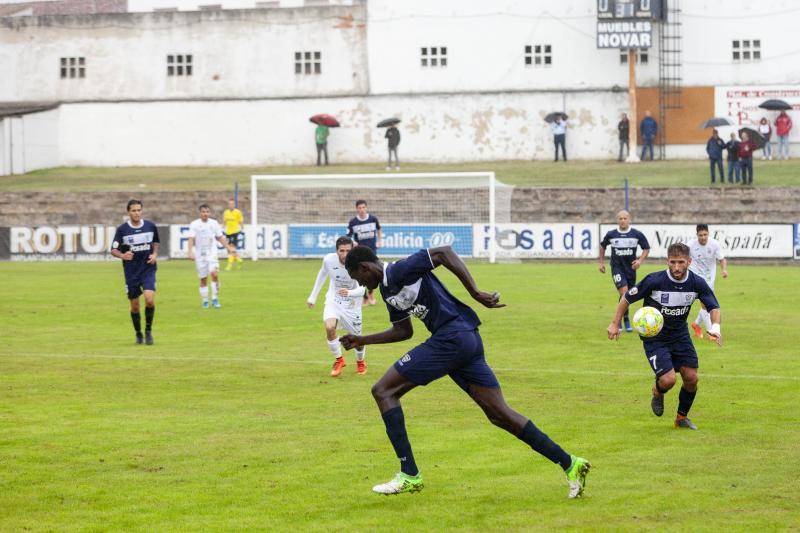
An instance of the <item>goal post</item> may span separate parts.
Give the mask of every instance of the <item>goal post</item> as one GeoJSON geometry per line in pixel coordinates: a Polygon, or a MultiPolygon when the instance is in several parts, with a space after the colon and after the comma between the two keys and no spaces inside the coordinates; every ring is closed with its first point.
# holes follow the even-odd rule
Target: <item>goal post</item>
{"type": "MultiPolygon", "coordinates": [[[[415,248],[452,244],[461,256],[485,258],[494,264],[497,256],[496,223],[510,221],[511,187],[498,181],[494,172],[481,172],[385,173],[361,174],[266,175],[251,175],[250,207],[252,232],[265,225],[285,227],[287,246],[284,257],[317,257],[333,251],[332,235],[345,233],[347,222],[356,214],[355,201],[361,198],[367,202],[369,213],[378,217],[383,233],[383,246],[377,251],[380,257],[404,256],[415,248]],[[310,234],[317,227],[319,244],[314,243],[310,234]]],[[[247,238],[247,250],[253,260],[259,259],[257,238],[247,238]]]]}

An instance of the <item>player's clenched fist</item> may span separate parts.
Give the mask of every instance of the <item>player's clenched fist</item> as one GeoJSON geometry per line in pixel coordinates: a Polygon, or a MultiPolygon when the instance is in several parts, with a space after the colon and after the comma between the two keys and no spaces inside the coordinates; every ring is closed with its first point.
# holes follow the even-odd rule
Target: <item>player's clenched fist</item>
{"type": "Polygon", "coordinates": [[[347,350],[364,346],[361,342],[361,337],[355,335],[349,334],[338,338],[344,348],[347,350]]]}

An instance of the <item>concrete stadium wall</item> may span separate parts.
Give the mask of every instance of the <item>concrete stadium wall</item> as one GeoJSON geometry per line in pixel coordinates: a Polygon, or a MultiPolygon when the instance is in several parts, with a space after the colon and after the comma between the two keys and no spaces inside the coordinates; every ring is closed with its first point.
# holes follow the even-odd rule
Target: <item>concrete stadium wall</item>
{"type": "MultiPolygon", "coordinates": [[[[552,159],[553,155],[552,133],[543,118],[550,111],[564,109],[571,118],[567,138],[568,156],[577,159],[614,158],[618,149],[616,127],[620,113],[627,109],[626,93],[604,92],[545,92],[357,97],[232,101],[62,104],[59,132],[60,166],[236,165],[309,164],[315,162],[314,125],[308,122],[309,115],[324,112],[336,115],[343,127],[332,130],[328,143],[330,158],[337,163],[381,161],[386,157],[385,130],[374,127],[379,120],[392,116],[401,118],[400,160],[427,162],[552,159]]],[[[703,147],[698,147],[698,157],[704,157],[703,147]]]]}
{"type": "MultiPolygon", "coordinates": [[[[220,217],[230,195],[225,192],[169,192],[147,193],[135,192],[62,193],[45,193],[11,192],[0,193],[0,226],[25,225],[90,224],[120,224],[126,219],[125,205],[132,196],[144,201],[144,216],[161,224],[184,224],[197,217],[197,206],[204,202],[212,206],[213,216],[220,217]]],[[[753,189],[730,187],[721,189],[633,188],[630,194],[630,208],[635,223],[794,223],[800,220],[800,188],[753,189]]],[[[588,189],[514,188],[511,200],[511,222],[613,222],[616,211],[623,206],[623,194],[620,189],[598,188],[588,189]]],[[[352,195],[338,199],[333,195],[326,195],[326,202],[313,202],[313,209],[309,209],[310,197],[308,192],[287,193],[283,191],[280,202],[273,202],[272,222],[295,222],[299,217],[295,213],[303,213],[302,221],[310,223],[346,222],[353,216],[352,195]]],[[[393,190],[369,199],[370,209],[385,223],[409,222],[408,206],[419,203],[419,190],[393,190]]],[[[451,219],[445,221],[453,223],[473,220],[475,215],[470,203],[459,201],[456,194],[452,199],[451,219]]],[[[250,219],[249,195],[244,192],[239,199],[247,223],[250,219]]],[[[266,195],[260,194],[261,200],[266,200],[266,195]]]]}

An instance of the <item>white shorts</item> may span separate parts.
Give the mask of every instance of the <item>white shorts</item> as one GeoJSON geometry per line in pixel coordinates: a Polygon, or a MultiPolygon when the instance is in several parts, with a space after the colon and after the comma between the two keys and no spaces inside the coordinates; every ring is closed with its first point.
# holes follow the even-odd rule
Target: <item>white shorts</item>
{"type": "Polygon", "coordinates": [[[712,291],[714,290],[715,278],[711,278],[711,279],[704,278],[707,283],[712,290],[712,291]]]}
{"type": "Polygon", "coordinates": [[[354,335],[360,335],[362,330],[362,319],[361,308],[359,307],[357,312],[353,310],[347,309],[340,305],[334,302],[328,302],[326,301],[323,314],[323,321],[335,318],[338,322],[337,328],[345,330],[354,335]]]}
{"type": "Polygon", "coordinates": [[[195,259],[196,270],[199,278],[203,278],[208,277],[209,273],[214,272],[218,272],[219,268],[219,264],[218,257],[214,256],[201,256],[197,255],[195,259]]]}

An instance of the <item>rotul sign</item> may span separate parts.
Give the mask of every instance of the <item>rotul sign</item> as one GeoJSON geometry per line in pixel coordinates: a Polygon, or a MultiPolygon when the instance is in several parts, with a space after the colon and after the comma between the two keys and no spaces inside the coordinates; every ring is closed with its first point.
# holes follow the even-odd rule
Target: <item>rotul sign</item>
{"type": "MultiPolygon", "coordinates": [[[[116,227],[99,224],[93,225],[64,225],[16,226],[0,228],[0,258],[15,261],[61,261],[84,260],[107,260],[112,258],[110,251],[116,227]]],[[[162,234],[159,255],[163,257],[169,254],[168,233],[168,227],[159,227],[159,233],[162,234]]]]}
{"type": "Polygon", "coordinates": [[[51,254],[55,253],[72,254],[97,254],[109,251],[116,227],[111,226],[93,225],[77,226],[70,226],[9,227],[9,250],[11,254],[51,254]]]}

